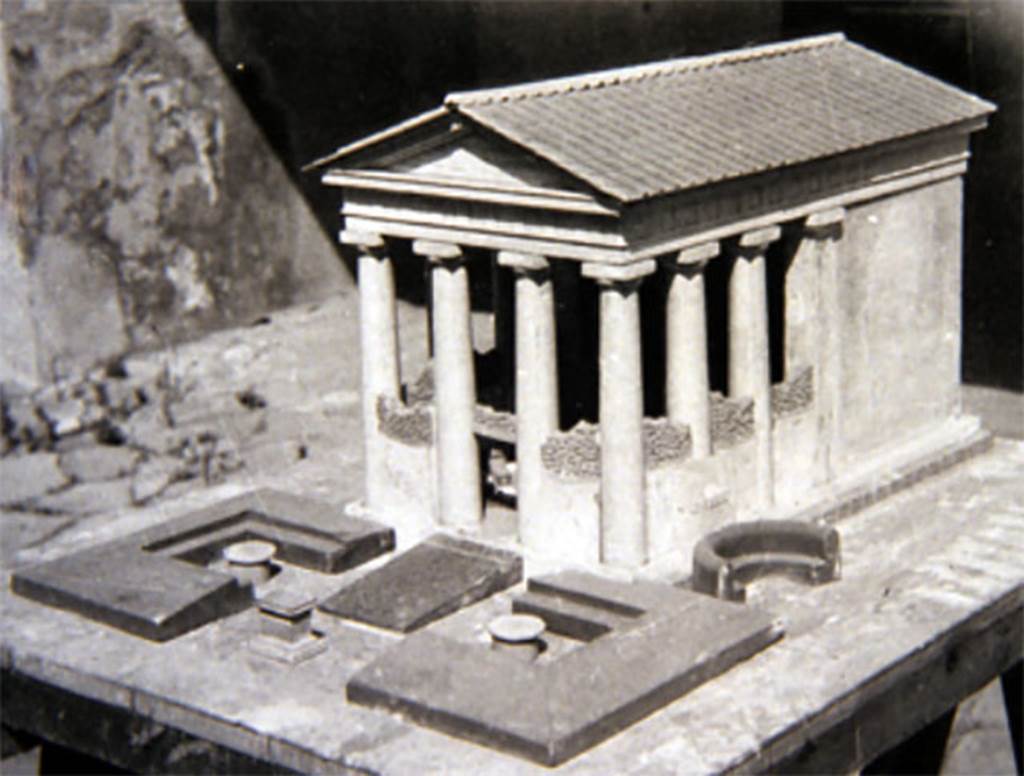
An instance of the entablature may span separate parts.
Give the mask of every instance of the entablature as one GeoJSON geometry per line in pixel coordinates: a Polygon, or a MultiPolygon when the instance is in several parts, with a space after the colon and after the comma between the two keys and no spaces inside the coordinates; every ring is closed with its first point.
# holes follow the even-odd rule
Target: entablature
{"type": "Polygon", "coordinates": [[[966,171],[969,134],[984,125],[985,119],[976,119],[943,129],[824,159],[624,205],[585,191],[383,170],[331,169],[323,181],[344,190],[343,214],[347,229],[406,239],[438,240],[488,249],[540,254],[548,257],[619,266],[628,265],[741,233],[801,218],[815,212],[849,206],[960,175],[966,171]]]}

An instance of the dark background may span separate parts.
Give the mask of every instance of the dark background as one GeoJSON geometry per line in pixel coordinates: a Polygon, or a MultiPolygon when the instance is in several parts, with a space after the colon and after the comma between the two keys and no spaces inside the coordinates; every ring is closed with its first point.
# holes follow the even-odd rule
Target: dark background
{"type": "Polygon", "coordinates": [[[965,206],[963,375],[966,382],[1024,390],[1021,227],[1022,131],[1022,4],[1012,0],[989,2],[944,1],[828,2],[785,0],[694,2],[596,2],[589,0],[554,2],[186,2],[186,11],[193,26],[206,41],[329,234],[337,230],[337,193],[321,188],[317,174],[301,174],[301,166],[354,139],[440,104],[446,93],[686,55],[698,54],[838,30],[849,38],[992,101],[1000,107],[987,129],[974,135],[965,206]]]}

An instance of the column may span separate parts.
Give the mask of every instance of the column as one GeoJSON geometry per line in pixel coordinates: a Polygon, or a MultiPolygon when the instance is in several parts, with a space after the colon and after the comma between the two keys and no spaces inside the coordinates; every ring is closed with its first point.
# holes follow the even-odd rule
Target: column
{"type": "Polygon", "coordinates": [[[550,517],[545,505],[543,464],[541,458],[541,448],[545,441],[558,430],[558,378],[556,353],[554,292],[549,263],[543,256],[504,252],[498,254],[498,263],[515,271],[515,407],[517,428],[516,449],[518,519],[520,539],[526,548],[542,547],[546,534],[544,522],[550,517]]]}
{"type": "Polygon", "coordinates": [[[386,450],[378,438],[377,407],[379,396],[397,400],[400,396],[400,371],[393,263],[387,253],[385,241],[378,235],[343,231],[339,238],[343,244],[354,245],[358,253],[357,265],[360,305],[361,391],[365,465],[364,484],[366,505],[372,514],[385,511],[382,494],[386,479],[386,450]]]}
{"type": "Polygon", "coordinates": [[[670,420],[687,425],[690,431],[693,459],[709,457],[711,451],[710,408],[705,300],[704,268],[707,261],[719,254],[719,243],[715,241],[686,249],[664,262],[670,273],[666,320],[666,396],[667,414],[670,420]]]}
{"type": "Polygon", "coordinates": [[[729,353],[728,376],[730,397],[752,397],[756,451],[757,504],[764,508],[774,504],[774,490],[769,343],[765,254],[768,245],[782,235],[778,225],[743,233],[730,247],[736,258],[729,282],[729,353]]]}
{"type": "Polygon", "coordinates": [[[482,516],[480,459],[474,429],[476,395],[471,327],[468,273],[460,248],[454,244],[414,241],[413,250],[431,262],[434,365],[437,472],[441,523],[469,530],[479,526],[482,516]]]}
{"type": "Polygon", "coordinates": [[[582,269],[583,274],[596,280],[600,286],[599,361],[599,411],[601,458],[601,561],[610,565],[635,568],[647,561],[642,366],[639,297],[639,286],[642,278],[656,270],[655,260],[646,260],[625,266],[585,264],[582,269]]]}
{"type": "Polygon", "coordinates": [[[841,438],[839,416],[842,382],[840,341],[840,312],[838,239],[841,237],[845,212],[842,207],[808,215],[804,227],[805,240],[813,243],[818,259],[818,302],[814,365],[814,404],[817,421],[817,438],[815,452],[815,480],[819,483],[830,481],[835,475],[835,464],[841,438]]]}

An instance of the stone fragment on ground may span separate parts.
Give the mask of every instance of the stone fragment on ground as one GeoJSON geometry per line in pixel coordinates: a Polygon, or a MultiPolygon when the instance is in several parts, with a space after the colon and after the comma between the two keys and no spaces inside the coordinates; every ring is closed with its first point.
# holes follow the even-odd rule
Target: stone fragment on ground
{"type": "Polygon", "coordinates": [[[109,378],[103,385],[102,389],[104,401],[109,408],[117,412],[127,414],[133,412],[142,404],[138,389],[132,382],[118,378],[109,378]]]}
{"type": "Polygon", "coordinates": [[[42,414],[49,425],[52,433],[56,438],[76,433],[84,428],[83,419],[86,413],[86,404],[80,399],[69,398],[61,400],[53,400],[42,402],[39,406],[42,414]]]}
{"type": "Polygon", "coordinates": [[[69,479],[59,467],[58,456],[50,453],[32,453],[23,455],[12,455],[0,459],[0,501],[4,506],[19,504],[63,487],[68,484],[69,479]]]}
{"type": "Polygon", "coordinates": [[[61,469],[70,477],[79,482],[91,482],[114,479],[131,474],[140,458],[140,454],[130,447],[91,444],[62,454],[59,461],[61,469]]]}
{"type": "Polygon", "coordinates": [[[17,397],[7,402],[6,411],[9,427],[9,433],[12,439],[20,444],[32,447],[44,444],[49,441],[49,427],[36,411],[35,403],[28,397],[17,397]]]}
{"type": "Polygon", "coordinates": [[[98,443],[96,435],[90,432],[83,431],[78,433],[64,436],[52,442],[49,449],[52,452],[62,455],[78,450],[95,447],[98,443]]]}
{"type": "Polygon", "coordinates": [[[19,551],[43,543],[73,524],[75,520],[69,517],[47,515],[30,512],[2,510],[0,514],[0,564],[7,567],[19,551]]]}
{"type": "Polygon", "coordinates": [[[187,469],[181,460],[167,456],[156,456],[145,461],[138,466],[132,479],[130,487],[131,500],[136,504],[142,504],[158,496],[173,483],[188,476],[187,469]]]}
{"type": "Polygon", "coordinates": [[[130,482],[126,479],[82,483],[58,492],[48,494],[32,500],[29,505],[35,510],[55,514],[71,515],[77,517],[84,517],[117,511],[132,504],[132,490],[130,482]]]}
{"type": "Polygon", "coordinates": [[[162,409],[154,404],[146,404],[133,413],[123,422],[116,424],[116,429],[127,444],[138,448],[160,453],[165,453],[180,444],[180,435],[173,429],[169,427],[162,409]]]}
{"type": "Polygon", "coordinates": [[[160,356],[149,353],[141,353],[126,356],[122,359],[120,365],[128,379],[134,383],[154,383],[165,380],[169,372],[169,367],[160,356]]]}
{"type": "Polygon", "coordinates": [[[175,426],[187,426],[197,424],[208,424],[216,420],[236,415],[245,416],[253,409],[259,409],[259,407],[249,407],[233,392],[220,392],[211,395],[192,392],[178,400],[171,402],[169,406],[170,414],[175,426]]]}
{"type": "Polygon", "coordinates": [[[294,465],[308,456],[308,449],[298,440],[285,440],[252,446],[245,449],[241,459],[245,469],[251,472],[273,472],[294,465]]]}

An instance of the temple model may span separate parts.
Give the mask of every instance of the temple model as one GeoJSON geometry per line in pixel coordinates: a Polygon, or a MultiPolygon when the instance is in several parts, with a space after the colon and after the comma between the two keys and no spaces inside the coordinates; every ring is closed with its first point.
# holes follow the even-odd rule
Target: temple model
{"type": "Polygon", "coordinates": [[[890,491],[895,470],[906,480],[975,449],[984,441],[976,420],[959,416],[961,188],[971,132],[983,128],[994,106],[846,40],[841,34],[490,90],[451,94],[441,107],[345,147],[318,162],[325,183],[343,190],[344,241],[358,250],[361,320],[367,514],[386,522],[397,513],[468,533],[476,532],[513,472],[519,540],[529,558],[634,569],[668,556],[687,558],[702,534],[738,519],[834,515],[890,491]],[[392,250],[405,240],[428,267],[433,369],[402,393],[392,250]],[[495,349],[474,355],[469,292],[481,278],[492,286],[495,349]]]}

